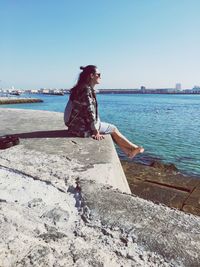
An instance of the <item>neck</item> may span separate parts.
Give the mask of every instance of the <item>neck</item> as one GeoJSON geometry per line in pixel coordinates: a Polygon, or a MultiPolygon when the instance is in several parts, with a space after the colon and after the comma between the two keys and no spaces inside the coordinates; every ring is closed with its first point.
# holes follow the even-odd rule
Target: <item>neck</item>
{"type": "Polygon", "coordinates": [[[92,81],[90,81],[89,84],[90,88],[91,86],[93,90],[96,84],[92,81]]]}

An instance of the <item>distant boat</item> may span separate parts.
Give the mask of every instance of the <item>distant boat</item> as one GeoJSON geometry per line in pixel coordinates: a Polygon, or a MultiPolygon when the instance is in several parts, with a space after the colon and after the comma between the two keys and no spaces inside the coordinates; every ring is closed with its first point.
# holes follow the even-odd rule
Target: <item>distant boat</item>
{"type": "Polygon", "coordinates": [[[64,96],[64,92],[56,92],[52,94],[56,95],[60,95],[64,96]]]}
{"type": "Polygon", "coordinates": [[[46,92],[42,94],[49,95],[59,95],[64,96],[64,92],[46,92]]]}
{"type": "Polygon", "coordinates": [[[21,93],[20,92],[16,90],[17,91],[12,91],[8,94],[12,95],[16,95],[19,96],[21,93]]]}

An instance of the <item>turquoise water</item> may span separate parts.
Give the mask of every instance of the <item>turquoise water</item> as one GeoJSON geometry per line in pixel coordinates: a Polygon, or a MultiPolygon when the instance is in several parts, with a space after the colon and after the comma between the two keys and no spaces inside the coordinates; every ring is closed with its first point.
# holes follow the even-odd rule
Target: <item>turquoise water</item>
{"type": "MultiPolygon", "coordinates": [[[[182,172],[200,175],[200,95],[158,95],[154,94],[150,95],[138,94],[139,95],[131,94],[124,95],[118,94],[111,94],[107,95],[98,95],[99,108],[101,120],[113,123],[120,129],[123,134],[136,144],[144,146],[146,152],[133,160],[149,163],[154,159],[158,159],[166,163],[174,163],[182,172]]],[[[32,95],[32,97],[37,97],[43,99],[45,103],[22,104],[2,106],[0,107],[19,108],[46,110],[63,112],[68,96],[56,96],[32,95]]],[[[118,150],[119,156],[124,159],[126,157],[118,150]]]]}

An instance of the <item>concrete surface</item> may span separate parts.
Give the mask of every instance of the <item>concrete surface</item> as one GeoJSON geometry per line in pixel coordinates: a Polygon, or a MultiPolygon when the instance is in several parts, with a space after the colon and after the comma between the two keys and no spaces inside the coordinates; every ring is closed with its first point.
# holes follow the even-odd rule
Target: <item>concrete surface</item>
{"type": "MultiPolygon", "coordinates": [[[[99,143],[89,139],[65,138],[66,131],[63,131],[62,114],[50,112],[0,109],[0,134],[20,133],[22,138],[20,145],[0,151],[0,267],[13,267],[46,266],[54,267],[75,266],[79,267],[96,266],[114,267],[145,266],[174,266],[200,266],[200,218],[141,199],[113,188],[102,170],[102,166],[107,164],[107,160],[114,147],[109,138],[99,143]],[[96,163],[95,160],[96,154],[100,156],[104,146],[108,146],[107,154],[96,163]],[[76,180],[79,179],[80,187],[76,188],[76,180]],[[96,152],[85,153],[92,148],[96,152]],[[101,171],[97,173],[99,165],[101,171]],[[94,173],[89,171],[95,169],[94,173]]],[[[110,159],[108,168],[103,169],[113,174],[109,169],[112,161],[110,159]]]]}
{"type": "Polygon", "coordinates": [[[100,142],[92,139],[93,138],[73,138],[68,136],[67,133],[66,127],[63,122],[63,114],[61,113],[45,111],[36,111],[12,109],[1,109],[0,116],[0,136],[6,134],[14,134],[20,137],[21,145],[27,149],[44,152],[50,154],[60,155],[66,157],[70,160],[74,159],[81,164],[79,170],[85,178],[85,179],[94,180],[101,183],[110,185],[124,192],[130,193],[130,190],[120,162],[110,136],[106,136],[106,138],[100,142]]]}
{"type": "Polygon", "coordinates": [[[96,184],[89,184],[83,181],[82,186],[84,194],[85,203],[90,209],[90,223],[94,225],[98,222],[101,222],[101,225],[108,227],[111,229],[121,229],[124,238],[123,242],[128,243],[134,241],[139,245],[146,249],[144,250],[155,252],[164,258],[169,260],[173,266],[186,266],[190,267],[195,266],[200,266],[200,221],[199,217],[181,212],[175,209],[171,209],[162,205],[157,205],[152,202],[126,194],[122,194],[118,192],[111,191],[105,187],[101,187],[96,184]],[[91,193],[93,191],[97,192],[95,196],[91,193]]]}

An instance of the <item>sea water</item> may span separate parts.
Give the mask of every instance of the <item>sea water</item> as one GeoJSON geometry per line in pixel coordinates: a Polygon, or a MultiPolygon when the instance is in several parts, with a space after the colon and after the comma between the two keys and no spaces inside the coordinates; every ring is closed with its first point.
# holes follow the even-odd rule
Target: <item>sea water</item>
{"type": "MultiPolygon", "coordinates": [[[[99,111],[101,120],[115,124],[122,133],[134,143],[145,148],[145,152],[133,159],[148,164],[155,160],[159,160],[165,163],[174,163],[182,172],[200,175],[200,95],[172,95],[150,94],[98,94],[99,111]]],[[[41,103],[9,105],[0,105],[2,107],[45,110],[63,112],[69,95],[60,96],[44,95],[25,95],[28,97],[35,97],[45,100],[41,103]]],[[[118,149],[119,158],[126,159],[125,155],[118,149]]]]}

